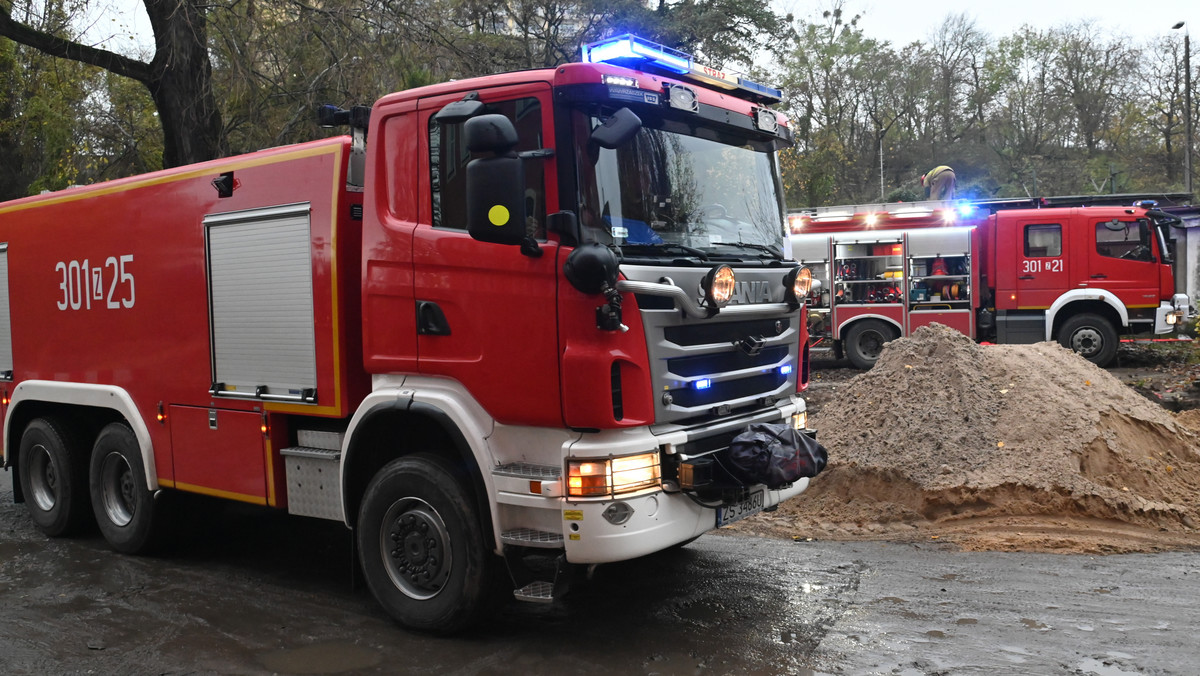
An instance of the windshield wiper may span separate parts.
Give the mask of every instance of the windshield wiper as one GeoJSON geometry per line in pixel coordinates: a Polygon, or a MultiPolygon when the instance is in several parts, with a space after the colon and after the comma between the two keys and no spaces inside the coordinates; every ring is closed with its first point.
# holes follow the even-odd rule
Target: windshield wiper
{"type": "Polygon", "coordinates": [[[631,249],[638,252],[659,253],[683,253],[699,259],[702,261],[708,261],[708,255],[702,250],[680,244],[673,243],[651,244],[624,244],[619,246],[623,253],[631,249]]]}
{"type": "Polygon", "coordinates": [[[764,252],[777,260],[782,260],[783,256],[781,252],[770,246],[758,244],[741,242],[722,242],[715,243],[711,246],[723,246],[747,248],[764,252]]]}

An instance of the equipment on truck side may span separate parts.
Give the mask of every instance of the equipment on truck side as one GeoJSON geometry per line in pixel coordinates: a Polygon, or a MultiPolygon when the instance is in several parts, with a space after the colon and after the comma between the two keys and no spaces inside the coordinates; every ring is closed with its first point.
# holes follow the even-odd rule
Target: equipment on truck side
{"type": "Polygon", "coordinates": [[[726,470],[731,440],[755,424],[812,436],[801,393],[808,384],[807,302],[812,272],[788,257],[776,152],[792,143],[788,122],[773,110],[780,92],[630,35],[587,46],[582,63],[450,82],[389,94],[369,108],[323,109],[322,124],[350,126],[350,134],[0,204],[0,393],[4,462],[37,527],[51,537],[70,533],[94,518],[114,550],[149,551],[167,527],[157,494],[183,490],[342,522],[352,530],[363,577],[380,605],[405,627],[451,633],[479,620],[505,571],[517,599],[549,603],[564,593],[571,568],[629,559],[672,547],[799,495],[811,473],[767,485],[726,470]]]}

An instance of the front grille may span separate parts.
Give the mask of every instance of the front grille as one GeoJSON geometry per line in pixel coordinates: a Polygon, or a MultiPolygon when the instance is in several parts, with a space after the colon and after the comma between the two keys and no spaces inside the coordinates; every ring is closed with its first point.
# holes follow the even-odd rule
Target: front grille
{"type": "Polygon", "coordinates": [[[689,408],[718,405],[723,403],[771,393],[787,383],[787,377],[777,372],[764,374],[735,380],[713,383],[708,389],[697,389],[690,387],[670,390],[674,404],[689,408]]]}
{"type": "Polygon", "coordinates": [[[791,323],[788,317],[777,319],[766,319],[736,322],[675,326],[666,327],[663,331],[665,339],[672,344],[686,347],[718,343],[732,343],[748,336],[771,337],[778,336],[790,329],[791,323]]]}
{"type": "Polygon", "coordinates": [[[761,367],[774,366],[785,360],[788,354],[788,346],[780,346],[762,350],[758,355],[750,356],[742,350],[668,359],[667,364],[668,371],[678,376],[687,377],[703,376],[723,372],[729,372],[761,367]]]}
{"type": "Polygon", "coordinates": [[[785,397],[795,391],[795,383],[801,367],[795,317],[782,313],[778,318],[720,321],[720,316],[705,320],[690,319],[674,313],[644,311],[642,315],[653,364],[655,389],[659,394],[656,404],[656,418],[660,422],[696,423],[730,411],[763,406],[769,398],[785,397]]]}
{"type": "MultiPolygon", "coordinates": [[[[663,303],[643,302],[654,295],[640,294],[636,299],[648,350],[655,409],[655,422],[697,426],[727,415],[752,413],[794,393],[802,365],[800,351],[801,311],[789,309],[783,301],[782,270],[738,270],[739,280],[762,283],[779,292],[767,302],[728,307],[709,317],[696,317],[675,309],[666,309],[663,303]]],[[[631,281],[647,283],[669,283],[677,288],[698,289],[705,271],[674,266],[626,266],[621,269],[631,281]]]]}

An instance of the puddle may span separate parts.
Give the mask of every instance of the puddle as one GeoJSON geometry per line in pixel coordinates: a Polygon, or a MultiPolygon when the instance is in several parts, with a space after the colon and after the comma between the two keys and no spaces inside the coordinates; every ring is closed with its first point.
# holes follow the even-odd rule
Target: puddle
{"type": "Polygon", "coordinates": [[[1097,676],[1140,676],[1141,671],[1126,671],[1112,664],[1094,658],[1090,658],[1082,661],[1078,666],[1078,670],[1085,674],[1094,674],[1097,676]]]}
{"type": "Polygon", "coordinates": [[[331,674],[348,672],[376,666],[382,662],[382,655],[372,649],[352,644],[338,643],[322,643],[267,653],[260,656],[260,662],[269,670],[284,674],[331,674]]]}
{"type": "Polygon", "coordinates": [[[1021,623],[1028,628],[1040,631],[1048,631],[1049,627],[1041,622],[1027,618],[1021,618],[1021,623]]]}

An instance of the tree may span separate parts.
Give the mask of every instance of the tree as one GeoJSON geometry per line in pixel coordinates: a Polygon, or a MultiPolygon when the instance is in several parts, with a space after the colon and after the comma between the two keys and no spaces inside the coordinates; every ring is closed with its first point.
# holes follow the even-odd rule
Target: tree
{"type": "MultiPolygon", "coordinates": [[[[143,0],[154,33],[155,49],[153,57],[147,62],[86,45],[13,18],[17,0],[0,0],[0,35],[49,55],[91,65],[137,81],[146,87],[155,104],[163,133],[163,162],[165,166],[175,166],[219,157],[222,148],[221,119],[213,93],[211,65],[208,58],[207,5],[194,0],[143,0]]],[[[28,0],[18,0],[27,6],[28,0]]]]}
{"type": "Polygon", "coordinates": [[[1139,52],[1130,47],[1123,38],[1104,35],[1091,23],[1083,23],[1076,27],[1065,27],[1052,32],[1058,44],[1054,64],[1054,78],[1064,98],[1070,102],[1075,114],[1075,131],[1090,155],[1094,155],[1117,101],[1127,92],[1128,74],[1137,68],[1139,52]]]}
{"type": "MultiPolygon", "coordinates": [[[[92,74],[83,65],[57,60],[13,42],[0,40],[0,200],[17,198],[44,190],[61,189],[79,181],[83,161],[76,121],[82,117],[92,74]]],[[[42,30],[53,33],[64,32],[67,22],[63,13],[52,8],[39,20],[42,30]]]]}

